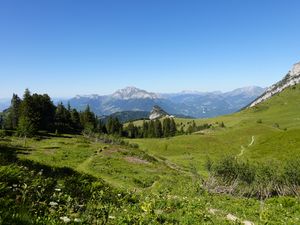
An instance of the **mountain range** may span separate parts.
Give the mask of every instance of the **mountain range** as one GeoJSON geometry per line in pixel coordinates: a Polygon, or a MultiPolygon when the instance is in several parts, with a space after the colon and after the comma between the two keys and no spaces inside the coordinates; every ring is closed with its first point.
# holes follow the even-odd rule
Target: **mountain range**
{"type": "Polygon", "coordinates": [[[80,110],[84,110],[87,105],[98,115],[109,115],[117,112],[128,111],[145,111],[150,112],[155,105],[158,105],[170,114],[183,115],[198,118],[203,118],[214,117],[219,115],[228,114],[239,110],[247,105],[263,93],[266,89],[252,85],[251,87],[240,88],[229,92],[222,92],[218,91],[214,92],[197,92],[185,91],[178,93],[170,93],[166,94],[149,92],[135,87],[128,87],[118,90],[110,95],[78,95],[68,100],[71,106],[80,110]]]}

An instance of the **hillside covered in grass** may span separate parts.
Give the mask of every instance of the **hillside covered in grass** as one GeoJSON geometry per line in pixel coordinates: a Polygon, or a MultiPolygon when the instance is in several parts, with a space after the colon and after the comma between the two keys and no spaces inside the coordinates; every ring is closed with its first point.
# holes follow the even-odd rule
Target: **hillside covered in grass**
{"type": "MultiPolygon", "coordinates": [[[[41,132],[31,138],[18,137],[11,131],[2,131],[0,141],[0,168],[1,172],[0,189],[0,224],[183,224],[298,224],[300,216],[299,201],[300,171],[299,156],[300,144],[299,135],[300,129],[299,108],[300,85],[295,85],[259,105],[234,114],[210,119],[174,119],[178,130],[186,130],[189,126],[202,127],[197,131],[173,137],[161,138],[123,139],[116,136],[86,132],[82,135],[77,134],[58,134],[41,132]]],[[[135,121],[137,126],[144,121],[135,121]]]]}
{"type": "MultiPolygon", "coordinates": [[[[254,107],[230,115],[209,119],[199,119],[193,120],[197,126],[204,124],[211,124],[211,127],[200,132],[196,132],[190,135],[182,135],[166,139],[136,139],[131,142],[139,144],[141,148],[148,151],[152,154],[166,157],[170,160],[187,168],[191,165],[195,166],[200,171],[205,171],[205,162],[208,157],[215,159],[219,159],[228,154],[237,155],[244,158],[262,161],[269,160],[278,160],[280,162],[299,155],[300,151],[300,119],[299,115],[300,109],[300,84],[287,89],[268,100],[254,107]],[[223,122],[225,127],[218,126],[223,122]]],[[[192,123],[192,119],[184,119],[176,118],[175,121],[178,126],[188,127],[192,123]]]]}

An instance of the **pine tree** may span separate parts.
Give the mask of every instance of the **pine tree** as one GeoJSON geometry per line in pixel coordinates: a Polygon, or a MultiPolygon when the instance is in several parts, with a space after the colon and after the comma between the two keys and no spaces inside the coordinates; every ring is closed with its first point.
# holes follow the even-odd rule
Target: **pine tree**
{"type": "Polygon", "coordinates": [[[36,116],[37,114],[37,119],[36,123],[39,130],[46,130],[50,131],[54,126],[55,112],[55,107],[50,97],[46,94],[41,95],[37,94],[33,94],[32,97],[33,106],[36,116]]]}
{"type": "Polygon", "coordinates": [[[165,118],[163,121],[163,136],[165,137],[169,137],[170,135],[170,118],[165,118]]]}
{"type": "Polygon", "coordinates": [[[144,138],[147,138],[149,135],[148,136],[149,132],[149,126],[148,121],[147,123],[144,119],[143,121],[142,130],[142,134],[144,138]]]}
{"type": "Polygon", "coordinates": [[[36,133],[37,129],[38,131],[38,126],[39,116],[35,110],[33,99],[29,90],[27,89],[26,89],[23,96],[23,101],[21,102],[20,109],[20,120],[22,117],[22,121],[18,123],[18,127],[17,129],[22,133],[24,133],[26,129],[31,134],[36,133]]]}
{"type": "Polygon", "coordinates": [[[118,118],[113,117],[109,117],[108,121],[106,126],[108,134],[119,135],[121,136],[122,134],[123,129],[123,125],[119,122],[118,118]]]}
{"type": "Polygon", "coordinates": [[[71,109],[70,115],[71,123],[72,128],[76,130],[79,129],[80,129],[81,125],[80,127],[80,116],[77,110],[75,109],[71,109]]]}
{"type": "Polygon", "coordinates": [[[153,120],[152,119],[149,123],[148,136],[150,138],[154,138],[155,136],[155,125],[153,120]]]}
{"type": "Polygon", "coordinates": [[[13,96],[11,100],[11,105],[9,110],[11,115],[11,127],[12,129],[16,129],[17,128],[20,115],[20,111],[21,99],[17,96],[19,95],[13,94],[13,96]]]}
{"type": "Polygon", "coordinates": [[[160,138],[161,138],[163,134],[162,127],[160,120],[156,119],[155,122],[155,137],[160,138]]]}
{"type": "Polygon", "coordinates": [[[136,128],[132,122],[130,122],[127,127],[126,130],[128,134],[128,137],[131,138],[135,138],[137,136],[136,129],[136,128]]]}
{"type": "Polygon", "coordinates": [[[0,129],[4,129],[4,120],[3,115],[0,115],[0,129]]]}
{"type": "Polygon", "coordinates": [[[34,125],[31,120],[27,117],[25,116],[21,116],[19,119],[18,127],[17,130],[17,134],[20,136],[25,138],[30,137],[34,135],[36,131],[36,129],[34,125]]]}
{"type": "Polygon", "coordinates": [[[88,104],[84,112],[81,113],[81,115],[80,120],[81,118],[81,123],[84,129],[87,128],[91,129],[89,128],[95,129],[96,125],[96,118],[93,112],[92,113],[88,104]]]}
{"type": "Polygon", "coordinates": [[[170,121],[170,136],[175,136],[177,131],[176,124],[173,118],[171,118],[170,121]]]}

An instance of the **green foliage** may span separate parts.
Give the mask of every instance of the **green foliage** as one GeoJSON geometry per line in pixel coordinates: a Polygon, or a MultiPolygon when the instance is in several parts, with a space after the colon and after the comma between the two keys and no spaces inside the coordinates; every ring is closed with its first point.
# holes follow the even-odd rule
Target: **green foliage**
{"type": "Polygon", "coordinates": [[[19,118],[19,122],[17,130],[17,134],[22,137],[32,137],[36,132],[36,128],[33,123],[28,117],[22,116],[19,118]]]}
{"type": "Polygon", "coordinates": [[[298,158],[294,158],[290,160],[289,161],[285,166],[284,175],[287,180],[289,184],[293,185],[300,186],[300,159],[298,158]]]}
{"type": "Polygon", "coordinates": [[[282,167],[278,162],[270,161],[265,164],[254,163],[250,164],[249,162],[239,161],[234,157],[228,156],[216,163],[212,170],[214,175],[221,181],[218,185],[222,185],[231,186],[235,184],[233,189],[235,193],[261,198],[266,198],[278,195],[299,195],[300,181],[300,172],[299,168],[300,164],[300,159],[291,159],[282,167]],[[245,183],[249,187],[245,188],[245,183]]]}
{"type": "Polygon", "coordinates": [[[0,129],[0,138],[4,138],[7,134],[5,130],[0,129]]]}
{"type": "Polygon", "coordinates": [[[262,119],[258,119],[256,122],[260,124],[262,123],[262,119]]]}

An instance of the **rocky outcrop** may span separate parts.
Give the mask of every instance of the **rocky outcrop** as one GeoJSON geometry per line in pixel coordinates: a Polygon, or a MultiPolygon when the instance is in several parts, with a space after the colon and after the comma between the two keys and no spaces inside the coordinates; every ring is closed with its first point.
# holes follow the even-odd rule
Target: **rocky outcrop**
{"type": "Polygon", "coordinates": [[[160,107],[156,105],[155,105],[151,111],[149,117],[150,120],[158,119],[166,116],[168,116],[170,115],[166,112],[160,107]]]}
{"type": "Polygon", "coordinates": [[[274,95],[281,92],[285,89],[289,87],[297,84],[300,83],[300,62],[295,64],[294,64],[293,68],[289,71],[287,75],[280,81],[270,87],[259,97],[251,103],[249,104],[248,108],[252,107],[268,99],[274,95]]]}

